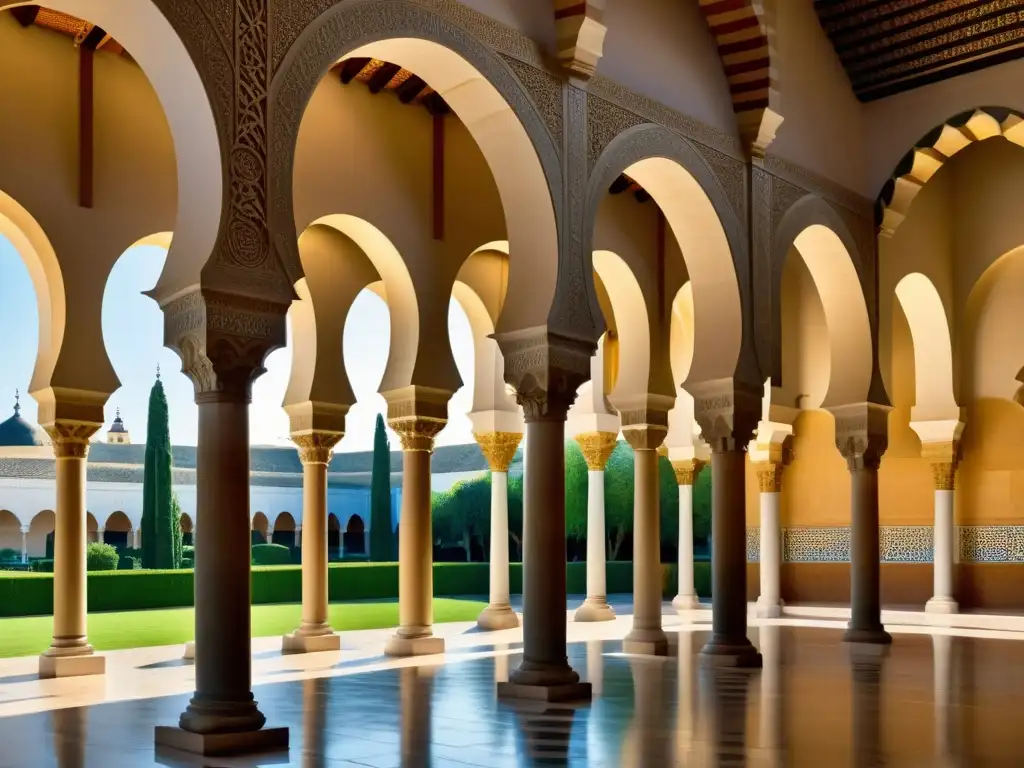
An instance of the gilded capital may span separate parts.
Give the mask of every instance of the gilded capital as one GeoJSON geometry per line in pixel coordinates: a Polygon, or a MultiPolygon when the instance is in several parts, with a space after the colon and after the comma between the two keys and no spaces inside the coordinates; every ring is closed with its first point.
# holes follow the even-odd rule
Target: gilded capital
{"type": "Polygon", "coordinates": [[[682,485],[690,486],[694,485],[701,471],[705,467],[705,462],[699,459],[689,459],[685,460],[672,461],[672,465],[677,484],[682,485]]]}
{"type": "Polygon", "coordinates": [[[496,431],[485,433],[474,433],[474,437],[478,443],[491,471],[496,472],[507,472],[522,438],[521,433],[496,431]]]}
{"type": "Polygon", "coordinates": [[[292,434],[291,439],[297,445],[300,460],[303,465],[312,464],[321,464],[326,465],[330,463],[334,448],[343,437],[342,433],[318,430],[292,434]]]}
{"type": "Polygon", "coordinates": [[[412,418],[403,418],[389,419],[389,425],[399,436],[403,451],[420,451],[433,452],[435,438],[446,424],[446,420],[435,417],[414,417],[412,418]]]}
{"type": "Polygon", "coordinates": [[[784,467],[784,463],[764,462],[755,464],[760,490],[761,493],[777,493],[781,492],[782,486],[782,478],[784,467]]]}
{"type": "Polygon", "coordinates": [[[952,491],[955,487],[955,476],[959,461],[960,453],[960,445],[958,440],[950,440],[948,441],[923,443],[921,451],[923,458],[928,461],[932,471],[934,490],[939,491],[952,491]]]}
{"type": "Polygon", "coordinates": [[[617,442],[617,437],[616,433],[596,431],[578,434],[575,438],[581,449],[590,471],[600,471],[604,470],[617,442]]]}
{"type": "Polygon", "coordinates": [[[72,458],[85,459],[88,454],[90,437],[97,432],[101,425],[93,423],[59,420],[44,426],[44,428],[51,440],[56,458],[72,458]]]}

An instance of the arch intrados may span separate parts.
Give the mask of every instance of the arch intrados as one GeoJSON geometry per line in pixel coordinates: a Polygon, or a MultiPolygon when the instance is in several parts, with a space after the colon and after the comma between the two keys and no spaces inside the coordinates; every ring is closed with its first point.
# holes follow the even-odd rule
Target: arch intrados
{"type": "Polygon", "coordinates": [[[189,514],[184,512],[180,515],[180,526],[183,533],[189,533],[193,531],[194,524],[189,514]]]}
{"type": "Polygon", "coordinates": [[[346,214],[331,214],[315,221],[311,226],[322,225],[331,227],[352,240],[366,255],[380,276],[384,285],[385,297],[391,318],[391,331],[389,357],[380,389],[386,391],[393,389],[412,378],[419,342],[419,317],[415,286],[404,260],[396,247],[382,231],[366,220],[346,214]]]}
{"type": "Polygon", "coordinates": [[[808,268],[822,304],[829,336],[831,363],[828,389],[821,406],[827,407],[865,401],[868,396],[872,371],[872,340],[870,323],[858,274],[846,245],[834,230],[823,224],[810,224],[793,239],[793,245],[808,268]]]}
{"type": "Polygon", "coordinates": [[[650,327],[646,302],[640,285],[632,271],[623,259],[613,251],[599,250],[593,253],[594,268],[606,290],[611,304],[619,339],[619,359],[617,382],[609,396],[613,403],[648,394],[651,358],[650,327]]]}
{"type": "MultiPolygon", "coordinates": [[[[86,20],[101,27],[127,49],[146,75],[160,102],[169,126],[175,151],[177,171],[179,233],[154,292],[159,302],[198,282],[199,272],[214,249],[219,231],[223,198],[222,164],[218,131],[210,101],[199,73],[183,42],[157,3],[147,0],[116,2],[109,0],[47,0],[46,7],[86,20]]],[[[0,3],[4,9],[21,3],[0,3]]]]}
{"type": "Polygon", "coordinates": [[[359,514],[353,514],[347,522],[346,528],[346,532],[351,534],[356,533],[365,533],[365,523],[359,514]]]}
{"type": "MultiPolygon", "coordinates": [[[[502,202],[512,251],[518,256],[510,277],[510,295],[514,297],[500,319],[503,330],[514,330],[546,324],[554,297],[559,255],[556,209],[560,209],[561,169],[556,142],[533,103],[506,62],[495,51],[434,11],[410,3],[335,5],[307,26],[285,57],[270,87],[271,110],[280,102],[305,108],[314,90],[332,65],[347,57],[372,57],[392,62],[415,73],[443,97],[471,134],[488,164],[502,202]]],[[[289,156],[280,161],[291,164],[299,128],[293,121],[271,121],[271,127],[283,134],[270,140],[272,146],[288,147],[289,156]]],[[[274,214],[292,212],[292,179],[284,172],[270,209],[274,214]]],[[[280,221],[278,249],[283,253],[294,253],[294,244],[286,234],[290,222],[280,221]]]]}
{"type": "Polygon", "coordinates": [[[989,305],[991,295],[1001,275],[1010,265],[1012,261],[1024,257],[1024,245],[1004,253],[987,266],[971,288],[966,301],[964,317],[964,342],[960,360],[971,362],[961,365],[962,378],[961,391],[965,399],[969,400],[983,396],[987,397],[1000,396],[1020,402],[1024,404],[1024,394],[1020,386],[1024,381],[1024,368],[1019,370],[1012,381],[1005,384],[1000,379],[994,392],[988,384],[983,384],[987,391],[979,391],[978,367],[972,365],[979,343],[980,324],[983,320],[984,311],[989,305]]]}
{"type": "Polygon", "coordinates": [[[677,292],[673,300],[671,310],[670,341],[670,362],[673,378],[677,385],[687,379],[693,356],[694,330],[693,287],[691,282],[687,281],[677,292]]]}
{"type": "Polygon", "coordinates": [[[11,525],[19,527],[22,525],[20,518],[12,511],[7,509],[0,509],[0,527],[5,527],[11,525]]]}
{"type": "Polygon", "coordinates": [[[931,280],[923,274],[915,272],[905,275],[896,286],[895,293],[910,327],[913,344],[915,372],[915,404],[912,418],[916,421],[957,418],[959,411],[953,392],[953,361],[949,325],[941,297],[931,280]]]}
{"type": "Polygon", "coordinates": [[[33,516],[30,522],[30,528],[34,530],[41,526],[47,527],[51,530],[55,530],[55,513],[51,510],[42,510],[33,516]]]}
{"type": "Polygon", "coordinates": [[[336,514],[330,513],[328,516],[328,526],[329,530],[341,530],[341,526],[340,521],[336,514]]]}
{"type": "Polygon", "coordinates": [[[114,531],[130,531],[132,527],[131,521],[125,513],[121,511],[115,511],[108,516],[103,526],[105,530],[114,531]]]}
{"type": "Polygon", "coordinates": [[[86,527],[87,531],[97,531],[99,526],[97,521],[95,517],[91,512],[87,512],[86,517],[86,527]]]}
{"type": "Polygon", "coordinates": [[[253,530],[257,530],[261,532],[265,532],[268,529],[269,523],[267,516],[261,511],[257,511],[253,516],[251,525],[253,530]]]}
{"type": "Polygon", "coordinates": [[[274,524],[274,531],[294,531],[296,528],[296,523],[292,514],[286,511],[283,511],[277,515],[274,524]]]}

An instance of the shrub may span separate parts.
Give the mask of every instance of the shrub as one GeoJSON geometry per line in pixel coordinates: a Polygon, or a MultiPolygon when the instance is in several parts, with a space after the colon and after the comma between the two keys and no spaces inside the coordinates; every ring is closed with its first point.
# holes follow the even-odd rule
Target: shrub
{"type": "Polygon", "coordinates": [[[184,557],[183,555],[182,561],[181,568],[184,569],[190,570],[194,568],[194,559],[191,557],[184,557]]]}
{"type": "Polygon", "coordinates": [[[134,570],[138,569],[140,565],[138,560],[134,557],[130,556],[121,556],[118,562],[117,570],[134,570]]]}
{"type": "Polygon", "coordinates": [[[86,565],[87,571],[110,571],[117,570],[119,556],[116,549],[112,545],[97,543],[89,543],[86,549],[86,565]]]}
{"type": "Polygon", "coordinates": [[[9,548],[2,548],[0,551],[0,562],[13,562],[17,561],[20,562],[21,557],[21,553],[17,550],[9,548]]]}
{"type": "Polygon", "coordinates": [[[282,545],[270,544],[260,544],[252,546],[252,561],[253,565],[287,565],[291,563],[291,553],[288,547],[282,545]]]}
{"type": "Polygon", "coordinates": [[[183,545],[182,550],[182,557],[186,557],[194,560],[194,545],[183,545]]]}
{"type": "Polygon", "coordinates": [[[51,559],[38,559],[31,562],[31,569],[33,572],[48,573],[53,573],[54,561],[51,559]]]}

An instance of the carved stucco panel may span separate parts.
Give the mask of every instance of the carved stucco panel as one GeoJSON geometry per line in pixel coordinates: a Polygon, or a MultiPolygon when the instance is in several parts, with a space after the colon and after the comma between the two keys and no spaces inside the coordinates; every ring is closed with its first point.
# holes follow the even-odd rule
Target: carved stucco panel
{"type": "Polygon", "coordinates": [[[557,145],[561,144],[564,129],[563,110],[563,80],[544,69],[503,54],[502,57],[521,82],[523,86],[530,94],[539,112],[557,145]]]}

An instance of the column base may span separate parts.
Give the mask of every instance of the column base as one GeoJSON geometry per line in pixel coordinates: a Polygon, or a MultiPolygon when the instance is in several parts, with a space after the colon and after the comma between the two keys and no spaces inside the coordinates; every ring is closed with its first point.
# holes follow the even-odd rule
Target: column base
{"type": "Polygon", "coordinates": [[[477,626],[484,631],[497,631],[516,628],[520,626],[519,619],[517,615],[508,604],[502,605],[496,605],[492,604],[483,610],[477,620],[477,626]]]}
{"type": "Polygon", "coordinates": [[[499,699],[543,701],[541,702],[559,702],[588,701],[592,699],[592,685],[588,682],[579,682],[563,684],[547,685],[523,684],[509,681],[497,683],[497,694],[499,699]]]}
{"type": "Polygon", "coordinates": [[[842,640],[845,643],[861,644],[890,645],[892,642],[892,637],[880,624],[878,627],[870,628],[855,628],[851,626],[845,631],[842,640]]]}
{"type": "Polygon", "coordinates": [[[298,654],[335,651],[339,651],[341,646],[339,635],[332,631],[317,635],[305,634],[301,630],[282,636],[282,653],[287,654],[298,654]]]}
{"type": "Polygon", "coordinates": [[[195,641],[188,641],[185,645],[182,658],[186,660],[195,660],[195,641]]]}
{"type": "Polygon", "coordinates": [[[607,603],[606,599],[591,598],[587,598],[583,604],[575,611],[574,618],[574,622],[598,622],[611,621],[615,619],[616,615],[612,607],[607,603]]]}
{"type": "Polygon", "coordinates": [[[759,597],[755,606],[755,615],[760,618],[767,618],[772,619],[781,617],[784,604],[783,600],[768,602],[759,597]]]}
{"type": "Polygon", "coordinates": [[[703,607],[699,601],[697,595],[693,594],[688,595],[678,594],[672,600],[673,608],[678,612],[699,610],[703,607]]]}
{"type": "Polygon", "coordinates": [[[52,648],[40,655],[38,671],[39,677],[44,679],[99,675],[105,674],[105,657],[95,654],[91,646],[86,646],[78,649],[56,649],[52,648]]]}
{"type": "Polygon", "coordinates": [[[761,668],[763,664],[762,656],[746,637],[735,640],[712,637],[700,652],[699,659],[701,667],[721,667],[754,669],[761,668]]]}
{"type": "Polygon", "coordinates": [[[385,647],[384,654],[391,657],[409,657],[440,654],[445,652],[445,639],[433,635],[409,638],[396,634],[389,639],[385,647]]]}
{"type": "Polygon", "coordinates": [[[203,734],[190,732],[179,727],[157,726],[155,730],[155,743],[158,748],[163,747],[203,756],[217,756],[286,751],[289,746],[289,729],[284,727],[224,733],[213,733],[203,734]]]}
{"type": "Polygon", "coordinates": [[[950,597],[940,597],[934,596],[927,601],[925,607],[925,612],[937,614],[957,614],[959,609],[957,601],[950,597]]]}
{"type": "Polygon", "coordinates": [[[623,652],[629,654],[659,656],[668,656],[669,645],[667,636],[662,629],[632,629],[623,640],[623,652]]]}

